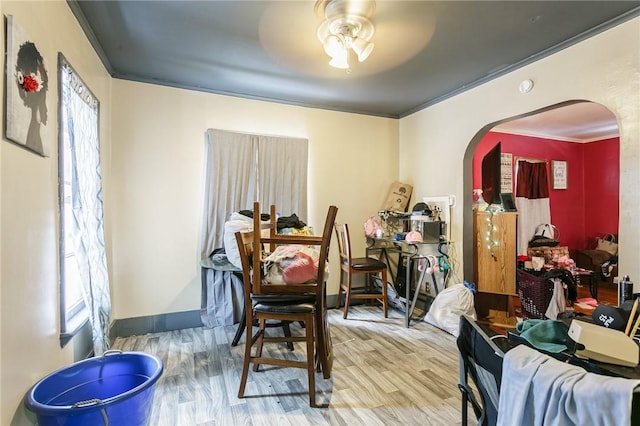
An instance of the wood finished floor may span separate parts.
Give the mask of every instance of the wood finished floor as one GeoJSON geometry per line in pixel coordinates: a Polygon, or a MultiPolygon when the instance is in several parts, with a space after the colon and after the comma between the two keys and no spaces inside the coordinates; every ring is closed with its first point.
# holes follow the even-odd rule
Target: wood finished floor
{"type": "MultiPolygon", "coordinates": [[[[342,320],[342,311],[329,310],[328,314],[334,350],[334,365],[331,379],[325,381],[320,374],[316,374],[316,400],[325,408],[311,408],[308,404],[306,371],[301,369],[262,366],[259,373],[250,372],[244,399],[237,398],[244,348],[244,336],[237,347],[230,346],[236,327],[197,328],[116,339],[112,348],[127,351],[142,351],[157,354],[164,362],[164,372],[156,384],[150,422],[150,426],[235,425],[454,425],[461,425],[461,396],[457,388],[458,372],[458,357],[454,337],[418,319],[408,329],[404,327],[404,314],[397,310],[389,309],[389,318],[383,319],[380,307],[358,306],[350,309],[348,320],[342,320]]],[[[291,353],[282,345],[272,349],[293,357],[304,355],[304,346],[297,344],[291,353]]],[[[292,333],[300,332],[299,325],[293,325],[292,333]]],[[[269,332],[282,332],[278,328],[269,332]]],[[[475,424],[470,414],[470,424],[475,424]]]]}
{"type": "MultiPolygon", "coordinates": [[[[607,282],[599,281],[598,284],[598,301],[601,303],[617,306],[618,302],[617,290],[617,286],[607,282]]],[[[578,297],[591,297],[587,286],[583,286],[578,288],[578,297]]]]}

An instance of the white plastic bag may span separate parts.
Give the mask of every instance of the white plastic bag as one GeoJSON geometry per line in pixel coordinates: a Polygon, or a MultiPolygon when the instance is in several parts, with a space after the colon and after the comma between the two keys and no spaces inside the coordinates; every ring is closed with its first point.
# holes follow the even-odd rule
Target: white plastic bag
{"type": "MultiPolygon", "coordinates": [[[[242,268],[238,246],[235,237],[235,232],[249,232],[253,230],[253,219],[234,211],[230,216],[229,220],[225,222],[223,240],[225,252],[229,261],[235,266],[240,269],[242,268]]],[[[262,237],[269,237],[269,229],[265,229],[261,231],[262,237]]],[[[262,224],[269,224],[269,221],[261,221],[262,224]]]]}
{"type": "Polygon", "coordinates": [[[463,284],[456,284],[445,289],[438,294],[434,300],[429,310],[425,316],[424,321],[433,325],[457,337],[459,333],[459,324],[461,315],[467,315],[476,320],[473,292],[463,284]]]}
{"type": "Polygon", "coordinates": [[[246,218],[249,220],[235,219],[227,221],[224,226],[224,244],[225,252],[229,261],[235,266],[240,269],[242,268],[238,246],[235,237],[235,232],[247,232],[253,230],[253,224],[250,218],[246,218]]]}

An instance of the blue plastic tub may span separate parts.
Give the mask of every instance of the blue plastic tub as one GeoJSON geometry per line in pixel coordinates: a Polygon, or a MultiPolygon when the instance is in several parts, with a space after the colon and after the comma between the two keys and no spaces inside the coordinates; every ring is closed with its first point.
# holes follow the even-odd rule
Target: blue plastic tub
{"type": "Polygon", "coordinates": [[[149,418],[155,385],[163,371],[162,361],[155,355],[139,352],[108,351],[102,356],[83,360],[49,374],[33,386],[25,397],[25,404],[28,409],[36,414],[39,426],[112,425],[147,425],[149,418]]]}

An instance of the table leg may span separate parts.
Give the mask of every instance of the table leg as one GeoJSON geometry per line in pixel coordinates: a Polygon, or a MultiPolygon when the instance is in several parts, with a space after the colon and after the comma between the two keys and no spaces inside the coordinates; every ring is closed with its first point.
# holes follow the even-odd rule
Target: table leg
{"type": "Polygon", "coordinates": [[[405,327],[409,328],[410,321],[411,317],[410,300],[410,285],[411,287],[410,279],[412,263],[410,255],[405,258],[407,262],[405,274],[405,327]]]}
{"type": "Polygon", "coordinates": [[[235,347],[238,343],[244,332],[246,327],[246,317],[243,308],[243,313],[239,324],[238,325],[235,335],[232,341],[231,346],[235,347]]]}
{"type": "MultiPolygon", "coordinates": [[[[423,268],[419,275],[418,282],[417,280],[416,288],[414,292],[409,310],[409,317],[410,319],[415,308],[420,291],[423,285],[426,278],[426,268],[423,268]]],[[[418,260],[421,258],[419,257],[411,260],[418,260]]],[[[435,277],[434,279],[434,286],[435,284],[435,277]]]]}
{"type": "MultiPolygon", "coordinates": [[[[234,337],[232,341],[231,346],[233,347],[237,346],[238,343],[244,332],[246,328],[246,307],[245,302],[243,297],[242,306],[242,312],[240,320],[234,337]]],[[[243,283],[243,277],[242,272],[235,271],[231,273],[238,278],[243,283]]]]}
{"type": "Polygon", "coordinates": [[[592,273],[588,275],[589,281],[589,285],[591,296],[592,298],[597,299],[598,297],[598,282],[597,278],[598,278],[595,273],[592,273]]]}
{"type": "Polygon", "coordinates": [[[374,251],[378,251],[377,259],[383,262],[387,265],[388,273],[388,279],[390,279],[394,287],[396,283],[396,278],[392,264],[388,251],[386,247],[375,247],[377,248],[367,247],[366,250],[366,257],[372,257],[370,252],[374,251]]]}

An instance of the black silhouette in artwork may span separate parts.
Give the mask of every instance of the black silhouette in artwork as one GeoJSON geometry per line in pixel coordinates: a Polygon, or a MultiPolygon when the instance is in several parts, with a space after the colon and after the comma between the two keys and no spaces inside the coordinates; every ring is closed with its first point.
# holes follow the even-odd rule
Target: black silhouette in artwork
{"type": "Polygon", "coordinates": [[[25,143],[26,147],[43,155],[44,155],[44,148],[40,132],[40,124],[46,125],[47,121],[46,93],[48,85],[48,78],[42,57],[35,46],[32,42],[28,41],[21,45],[17,53],[16,70],[16,81],[19,87],[18,90],[20,97],[23,101],[25,106],[31,109],[31,118],[25,143]]]}

